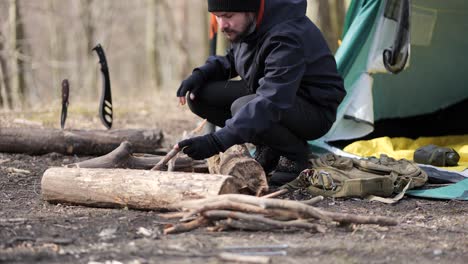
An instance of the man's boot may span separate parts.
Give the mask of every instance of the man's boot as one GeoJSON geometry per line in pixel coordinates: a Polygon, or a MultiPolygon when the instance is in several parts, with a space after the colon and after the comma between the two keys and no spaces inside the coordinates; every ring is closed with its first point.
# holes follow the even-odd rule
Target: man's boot
{"type": "Polygon", "coordinates": [[[281,156],[275,170],[272,175],[272,176],[269,180],[269,184],[273,186],[280,186],[285,184],[297,178],[302,171],[310,167],[307,157],[301,160],[291,160],[283,156],[281,156]]]}
{"type": "Polygon", "coordinates": [[[262,167],[267,175],[274,170],[277,165],[280,158],[280,155],[276,153],[273,149],[267,146],[256,145],[256,149],[253,155],[253,157],[262,167]]]}

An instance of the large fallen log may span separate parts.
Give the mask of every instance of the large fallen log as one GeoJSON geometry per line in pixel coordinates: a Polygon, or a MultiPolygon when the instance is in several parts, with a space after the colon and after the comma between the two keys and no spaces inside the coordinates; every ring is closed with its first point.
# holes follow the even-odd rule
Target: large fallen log
{"type": "Polygon", "coordinates": [[[161,130],[139,130],[135,129],[119,130],[64,130],[40,128],[0,128],[0,152],[17,153],[25,153],[33,155],[37,155],[55,152],[70,155],[95,155],[97,156],[106,154],[117,148],[123,141],[128,141],[132,143],[133,151],[140,153],[162,154],[157,148],[161,148],[161,144],[163,137],[161,130]]]}
{"type": "Polygon", "coordinates": [[[231,176],[211,174],[172,172],[141,170],[107,169],[91,169],[55,167],[45,171],[41,181],[42,199],[54,203],[67,203],[101,207],[125,207],[139,209],[172,209],[172,205],[177,202],[194,199],[211,197],[221,194],[238,193],[238,187],[231,176]]]}

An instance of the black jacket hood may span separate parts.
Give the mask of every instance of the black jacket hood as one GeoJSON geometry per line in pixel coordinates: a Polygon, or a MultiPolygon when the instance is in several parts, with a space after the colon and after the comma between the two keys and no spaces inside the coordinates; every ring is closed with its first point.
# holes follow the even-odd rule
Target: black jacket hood
{"type": "Polygon", "coordinates": [[[262,0],[262,3],[264,3],[263,15],[261,9],[257,15],[260,16],[260,21],[258,21],[257,29],[255,34],[257,37],[263,35],[270,29],[276,25],[288,20],[304,17],[306,14],[307,0],[262,0]]]}

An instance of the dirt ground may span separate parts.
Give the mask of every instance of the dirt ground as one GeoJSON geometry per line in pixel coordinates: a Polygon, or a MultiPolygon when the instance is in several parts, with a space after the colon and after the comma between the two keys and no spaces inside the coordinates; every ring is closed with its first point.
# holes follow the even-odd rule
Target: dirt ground
{"type": "MultiPolygon", "coordinates": [[[[157,217],[160,212],[119,209],[107,209],[47,203],[41,199],[41,178],[45,170],[52,166],[59,166],[91,158],[64,155],[53,153],[40,156],[0,153],[0,263],[210,263],[224,263],[216,257],[221,252],[229,251],[228,246],[274,246],[282,248],[273,251],[278,256],[271,256],[271,263],[468,263],[468,203],[459,201],[442,201],[405,198],[395,205],[390,205],[353,199],[325,199],[316,206],[329,210],[356,214],[389,216],[399,218],[400,224],[394,227],[358,226],[353,230],[328,225],[324,235],[302,231],[255,232],[236,231],[222,232],[210,232],[204,229],[173,235],[163,235],[161,231],[164,225],[172,221],[157,217]]],[[[131,110],[127,104],[115,105],[114,128],[160,128],[164,131],[166,147],[174,144],[183,131],[193,129],[198,121],[187,110],[178,106],[161,102],[153,104],[133,104],[131,110]]],[[[29,112],[0,112],[0,127],[15,126],[31,126],[59,127],[59,109],[52,108],[42,111],[29,112]]],[[[71,107],[66,128],[88,129],[92,128],[103,129],[93,109],[71,107]]]]}

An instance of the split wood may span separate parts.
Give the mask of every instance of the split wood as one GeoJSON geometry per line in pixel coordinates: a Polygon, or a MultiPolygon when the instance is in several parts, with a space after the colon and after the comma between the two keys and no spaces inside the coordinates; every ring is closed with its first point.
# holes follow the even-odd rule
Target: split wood
{"type": "Polygon", "coordinates": [[[165,230],[165,234],[187,231],[213,223],[217,225],[213,230],[220,230],[234,228],[252,230],[295,229],[304,229],[313,232],[326,232],[323,224],[335,222],[341,225],[354,224],[374,224],[386,226],[398,225],[398,220],[389,217],[375,216],[367,216],[326,211],[312,206],[309,204],[321,201],[323,197],[316,197],[307,201],[297,201],[258,197],[239,194],[226,194],[204,199],[185,201],[175,204],[174,207],[187,211],[180,221],[190,221],[183,223],[179,223],[165,230]]]}
{"type": "MultiPolygon", "coordinates": [[[[160,170],[172,159],[176,157],[181,150],[178,145],[179,144],[175,144],[171,150],[164,156],[164,158],[159,161],[151,170],[160,170]]],[[[201,131],[207,122],[206,118],[201,124],[194,129],[188,133],[184,133],[182,140],[193,137],[195,135],[201,131]]],[[[174,166],[169,166],[172,167],[174,166]]]]}

